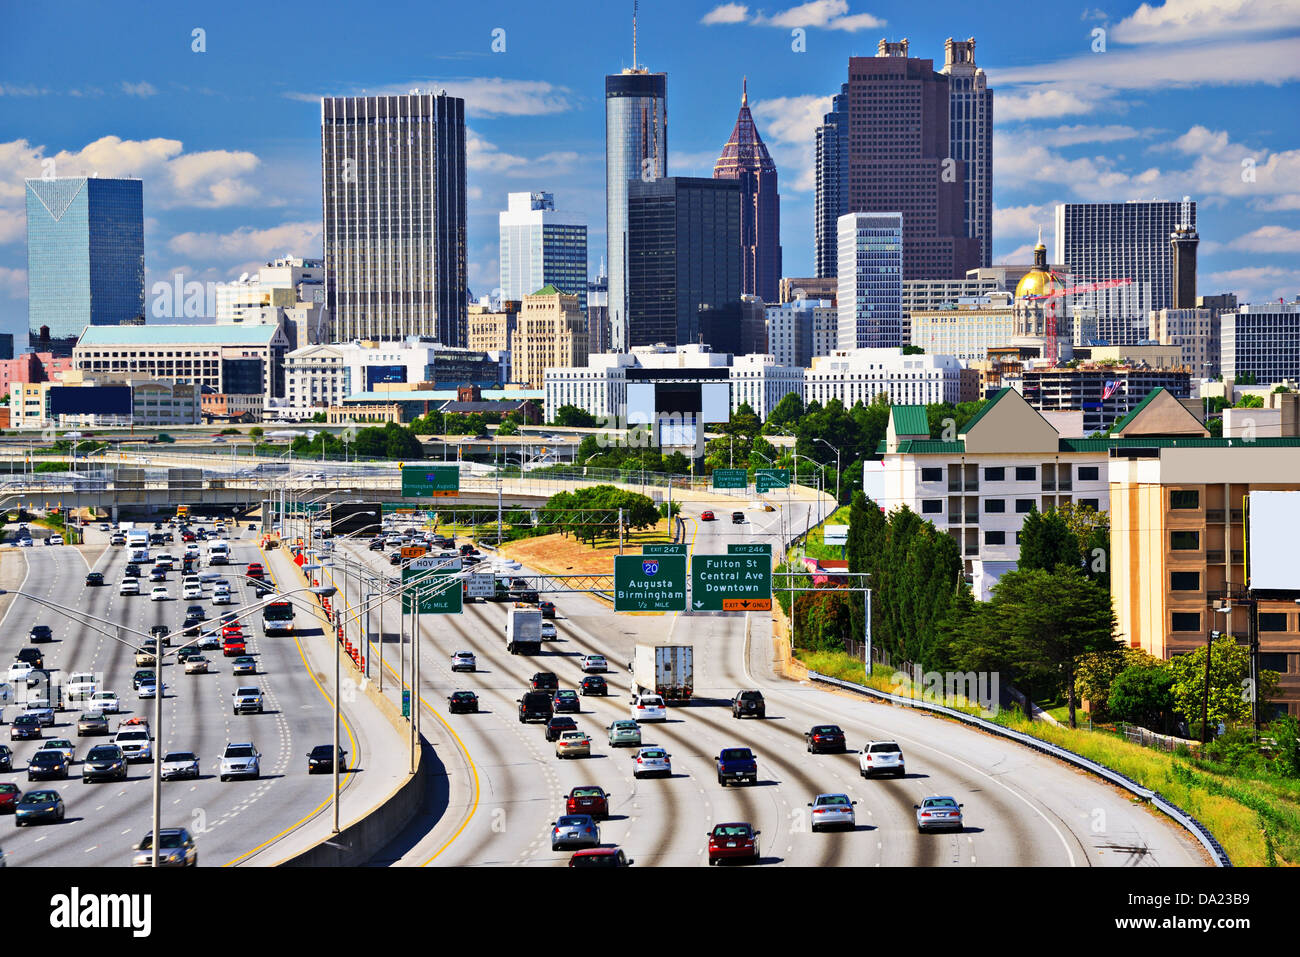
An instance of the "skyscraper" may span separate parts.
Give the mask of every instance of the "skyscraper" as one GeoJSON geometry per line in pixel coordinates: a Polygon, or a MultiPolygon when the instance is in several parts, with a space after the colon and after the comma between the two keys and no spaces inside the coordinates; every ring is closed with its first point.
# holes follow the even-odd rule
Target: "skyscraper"
{"type": "Polygon", "coordinates": [[[563,293],[578,295],[580,312],[587,313],[587,228],[582,215],[556,212],[553,196],[550,192],[517,192],[508,194],[508,209],[499,213],[501,297],[506,300],[521,300],[545,285],[553,285],[563,293]]]}
{"type": "Polygon", "coordinates": [[[68,356],[85,326],[112,325],[145,317],[142,181],[138,180],[89,177],[60,177],[25,180],[28,251],[28,299],[30,340],[58,356],[68,356]]]}
{"type": "Polygon", "coordinates": [[[950,148],[952,157],[965,163],[964,227],[966,236],[981,240],[980,266],[987,267],[991,264],[992,157],[993,91],[988,88],[985,72],[976,66],[974,58],[975,40],[956,41],[949,37],[945,44],[945,63],[942,73],[949,78],[949,98],[950,148]]]}
{"type": "Polygon", "coordinates": [[[1091,284],[1097,281],[1131,280],[1134,286],[1125,290],[1133,301],[1130,320],[1100,334],[1113,344],[1130,344],[1148,333],[1148,312],[1174,307],[1174,246],[1170,237],[1179,227],[1196,232],[1196,204],[1188,199],[1181,203],[1174,201],[1134,201],[1114,203],[1060,204],[1056,206],[1054,262],[1061,263],[1077,284],[1091,284]]]}
{"type": "Polygon", "coordinates": [[[860,348],[898,348],[904,344],[902,334],[902,279],[904,266],[906,229],[903,216],[896,212],[882,213],[850,213],[841,217],[838,224],[837,246],[839,255],[837,304],[838,310],[838,349],[845,350],[860,348]]]}
{"type": "Polygon", "coordinates": [[[841,86],[841,92],[832,98],[832,111],[823,115],[823,124],[816,129],[815,156],[815,278],[835,278],[838,265],[836,246],[839,217],[848,212],[848,175],[849,167],[848,106],[849,96],[847,83],[841,86]]]}
{"type": "Polygon", "coordinates": [[[666,74],[651,72],[637,65],[634,20],[633,66],[619,74],[607,75],[605,80],[607,240],[609,277],[608,301],[612,350],[620,353],[628,350],[628,283],[627,270],[628,188],[631,181],[651,182],[667,176],[666,74]]]}
{"type": "Polygon", "coordinates": [[[848,209],[852,212],[896,211],[903,216],[903,279],[960,278],[980,262],[980,242],[964,234],[965,163],[951,156],[948,77],[934,71],[932,60],[908,57],[909,41],[880,41],[875,57],[852,57],[849,61],[849,142],[848,209]]]}
{"type": "Polygon", "coordinates": [[[1170,237],[1172,248],[1173,269],[1172,276],[1172,303],[1174,309],[1194,309],[1196,302],[1197,249],[1199,242],[1199,237],[1194,226],[1188,224],[1191,203],[1190,198],[1185,196],[1183,200],[1179,223],[1170,237]]]}
{"type": "Polygon", "coordinates": [[[758,132],[747,103],[747,80],[742,85],[742,101],[736,124],[714,168],[714,179],[733,179],[742,183],[741,228],[743,293],[772,302],[776,301],[782,263],[780,239],[780,205],[777,170],[758,132]]]}
{"type": "Polygon", "coordinates": [[[626,348],[654,344],[681,345],[697,342],[703,331],[702,322],[716,329],[719,322],[734,322],[737,338],[741,319],[739,305],[743,280],[741,246],[741,185],[737,180],[685,177],[670,177],[647,182],[633,181],[629,184],[627,258],[628,315],[626,348]]]}
{"type": "Polygon", "coordinates": [[[326,302],[333,320],[336,342],[359,338],[393,340],[412,335],[429,336],[450,347],[465,343],[468,294],[466,268],[466,153],[464,100],[447,94],[413,91],[406,95],[322,98],[321,104],[324,252],[326,275],[326,302]]]}

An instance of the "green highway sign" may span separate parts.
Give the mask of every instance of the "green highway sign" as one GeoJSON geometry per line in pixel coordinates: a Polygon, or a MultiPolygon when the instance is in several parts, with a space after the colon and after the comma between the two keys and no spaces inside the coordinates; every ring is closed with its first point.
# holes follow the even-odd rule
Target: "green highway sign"
{"type": "Polygon", "coordinates": [[[645,544],[642,548],[642,553],[646,555],[673,555],[686,556],[689,547],[683,543],[655,543],[653,544],[645,544]]]}
{"type": "Polygon", "coordinates": [[[416,587],[402,593],[402,612],[411,612],[417,590],[419,602],[418,611],[423,614],[460,614],[463,610],[463,590],[459,580],[451,580],[447,576],[460,572],[461,559],[441,559],[430,555],[412,559],[402,572],[403,585],[416,581],[424,582],[425,588],[416,587]]]}
{"type": "Polygon", "coordinates": [[[686,609],[686,558],[682,555],[624,555],[614,557],[614,611],[681,611],[686,609]]]}
{"type": "Polygon", "coordinates": [[[763,555],[771,559],[772,547],[771,543],[728,543],[726,552],[730,555],[748,554],[763,555]]]}
{"type": "Polygon", "coordinates": [[[422,497],[453,496],[459,492],[459,467],[455,465],[432,465],[430,466],[402,466],[401,473],[403,498],[422,497]]]}
{"type": "Polygon", "coordinates": [[[712,474],[712,488],[717,489],[745,489],[748,485],[747,469],[715,469],[712,474]]]}
{"type": "Polygon", "coordinates": [[[738,611],[771,610],[772,591],[770,556],[755,554],[715,554],[703,555],[697,554],[692,557],[691,581],[692,585],[691,609],[701,611],[738,611]]]}
{"type": "Polygon", "coordinates": [[[755,475],[756,492],[763,493],[776,488],[787,488],[790,483],[790,469],[757,469],[755,475]]]}
{"type": "Polygon", "coordinates": [[[407,718],[410,714],[410,689],[403,689],[402,694],[402,716],[407,718]]]}

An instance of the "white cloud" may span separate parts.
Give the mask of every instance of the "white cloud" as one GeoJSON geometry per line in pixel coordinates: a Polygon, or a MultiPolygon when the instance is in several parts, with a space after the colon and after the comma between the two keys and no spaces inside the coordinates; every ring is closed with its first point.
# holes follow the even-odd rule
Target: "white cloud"
{"type": "Polygon", "coordinates": [[[27,97],[47,95],[51,93],[50,89],[28,85],[0,84],[0,96],[18,96],[27,97]]]}
{"type": "Polygon", "coordinates": [[[284,94],[287,99],[318,104],[322,96],[361,96],[404,95],[416,88],[426,92],[444,89],[451,95],[464,98],[467,115],[471,117],[519,116],[545,115],[566,112],[574,108],[570,89],[538,80],[517,80],[498,77],[469,77],[440,80],[425,78],[405,84],[351,89],[345,92],[331,91],[324,93],[291,92],[284,94]]]}
{"type": "Polygon", "coordinates": [[[272,227],[260,229],[241,227],[229,233],[201,232],[186,232],[175,235],[165,244],[168,251],[198,260],[237,261],[262,261],[289,253],[296,255],[312,257],[320,255],[322,226],[319,220],[298,222],[288,222],[272,227]]]}
{"type": "Polygon", "coordinates": [[[1109,20],[1109,15],[1099,8],[1085,8],[1081,16],[1081,21],[1093,20],[1104,21],[1109,20]]]}
{"type": "Polygon", "coordinates": [[[811,27],[849,32],[885,26],[887,21],[867,13],[850,14],[847,0],[811,0],[779,12],[770,17],[760,13],[753,18],[752,23],[784,28],[811,27]]]}
{"type": "Polygon", "coordinates": [[[997,257],[997,265],[1007,264],[1020,265],[1033,262],[1033,258],[1034,248],[1033,244],[1025,244],[1009,252],[997,257]]]}
{"type": "Polygon", "coordinates": [[[158,91],[154,86],[146,81],[138,83],[132,83],[128,81],[122,81],[121,85],[122,91],[128,95],[146,98],[156,95],[158,91]]]}
{"type": "Polygon", "coordinates": [[[701,19],[700,23],[708,25],[744,23],[748,16],[748,6],[737,3],[724,3],[712,9],[701,19]]]}
{"type": "Polygon", "coordinates": [[[1053,129],[1037,129],[1034,134],[1037,140],[1045,145],[1060,147],[1088,143],[1104,143],[1151,136],[1160,131],[1150,128],[1141,130],[1125,125],[1109,125],[1097,126],[1080,124],[1071,126],[1060,126],[1053,129]]]}
{"type": "Polygon", "coordinates": [[[0,266],[0,289],[10,298],[21,299],[27,296],[27,275],[25,269],[9,268],[0,266]]]}
{"type": "Polygon", "coordinates": [[[815,189],[815,130],[821,124],[824,114],[830,111],[832,96],[803,95],[762,100],[751,105],[751,111],[759,128],[760,134],[768,145],[781,177],[781,190],[810,191],[815,189]]]}
{"type": "Polygon", "coordinates": [[[473,172],[513,176],[524,175],[539,177],[560,175],[571,171],[581,156],[575,151],[554,151],[532,158],[503,152],[494,144],[484,139],[472,129],[466,128],[466,167],[473,172]]]}
{"type": "Polygon", "coordinates": [[[1228,244],[1229,248],[1260,253],[1300,253],[1300,230],[1277,225],[1265,225],[1236,238],[1228,244]]]}
{"type": "Polygon", "coordinates": [[[1167,0],[1157,7],[1145,2],[1130,16],[1122,20],[1110,30],[1115,41],[1128,44],[1149,43],[1175,43],[1236,34],[1294,30],[1299,24],[1295,0],[1167,0]]]}
{"type": "Polygon", "coordinates": [[[1271,266],[1252,266],[1204,274],[1197,281],[1201,289],[1235,293],[1241,302],[1262,303],[1283,299],[1290,300],[1300,294],[1300,269],[1271,266]]]}
{"type": "Polygon", "coordinates": [[[995,122],[1000,124],[1004,122],[1057,117],[1066,115],[1091,113],[1098,108],[1098,100],[1076,92],[1063,89],[1046,88],[1042,89],[1032,89],[1023,94],[1000,93],[996,101],[995,122]]]}
{"type": "Polygon", "coordinates": [[[25,238],[26,222],[24,210],[0,208],[0,244],[15,242],[25,238]]]}
{"type": "Polygon", "coordinates": [[[1037,236],[1038,227],[1043,227],[1045,235],[1050,235],[1053,228],[1056,201],[1042,204],[1031,204],[1015,207],[1000,207],[995,205],[992,212],[992,229],[994,237],[1016,236],[1037,236]]]}

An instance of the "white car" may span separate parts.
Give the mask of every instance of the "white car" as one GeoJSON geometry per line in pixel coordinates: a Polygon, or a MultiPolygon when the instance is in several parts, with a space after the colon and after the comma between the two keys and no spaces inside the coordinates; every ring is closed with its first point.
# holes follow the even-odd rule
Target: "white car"
{"type": "Polygon", "coordinates": [[[667,721],[667,709],[661,696],[654,694],[646,694],[644,695],[634,695],[631,700],[631,718],[639,722],[654,721],[667,721]]]}
{"type": "MultiPolygon", "coordinates": [[[[153,699],[157,691],[157,684],[156,679],[151,678],[142,680],[137,690],[137,694],[140,699],[153,699]]],[[[165,682],[162,686],[165,698],[165,682]]]]}
{"type": "Polygon", "coordinates": [[[140,595],[140,587],[139,580],[135,578],[124,578],[119,585],[119,596],[136,595],[140,595]]]}
{"type": "Polygon", "coordinates": [[[16,661],[11,664],[8,673],[8,681],[25,687],[26,680],[34,669],[30,663],[23,661],[16,661]]]}
{"type": "Polygon", "coordinates": [[[204,596],[202,585],[197,583],[184,585],[182,591],[182,599],[197,599],[201,600],[204,596]]]}
{"type": "Polygon", "coordinates": [[[179,751],[165,752],[161,765],[161,780],[167,780],[187,778],[198,778],[200,774],[198,757],[193,752],[179,751]]]}
{"type": "Polygon", "coordinates": [[[643,775],[663,775],[668,777],[672,775],[670,759],[671,755],[661,747],[644,747],[638,749],[632,756],[635,762],[633,770],[634,778],[640,779],[643,775]]]}
{"type": "Polygon", "coordinates": [[[211,600],[213,605],[227,605],[233,603],[233,599],[228,588],[224,590],[215,590],[211,600]]]}
{"type": "Polygon", "coordinates": [[[233,777],[251,777],[255,779],[260,776],[260,755],[252,742],[244,743],[228,743],[220,759],[220,781],[224,782],[233,777]]]}
{"type": "Polygon", "coordinates": [[[846,826],[848,830],[854,830],[856,825],[853,806],[857,803],[843,793],[824,793],[816,796],[808,805],[811,809],[811,830],[814,834],[821,829],[833,826],[846,826]]]}
{"type": "Polygon", "coordinates": [[[264,703],[262,693],[255,687],[241,687],[231,694],[235,699],[233,706],[233,713],[237,715],[243,713],[264,713],[264,703]]]}
{"type": "Polygon", "coordinates": [[[63,686],[64,701],[69,702],[80,702],[92,697],[96,691],[96,680],[93,673],[72,673],[63,686]]]}
{"type": "Polygon", "coordinates": [[[557,629],[554,623],[550,621],[543,620],[541,624],[541,638],[553,640],[557,638],[557,629]]]}
{"type": "Polygon", "coordinates": [[[117,732],[113,743],[120,747],[128,761],[144,761],[152,759],[152,743],[149,732],[146,728],[138,727],[132,727],[117,732]]]}
{"type": "Polygon", "coordinates": [[[905,777],[905,759],[897,741],[868,741],[862,749],[859,756],[860,774],[864,779],[877,774],[892,774],[898,777],[905,777]]]}
{"type": "Polygon", "coordinates": [[[159,585],[154,587],[151,591],[150,596],[151,601],[164,601],[169,600],[169,593],[166,586],[159,585]]]}
{"type": "Polygon", "coordinates": [[[106,714],[117,714],[120,709],[120,703],[116,693],[109,691],[100,691],[92,694],[87,705],[90,710],[106,714]]]}
{"type": "Polygon", "coordinates": [[[466,651],[457,651],[451,657],[451,669],[453,672],[458,671],[462,671],[476,672],[476,658],[473,653],[466,651]]]}
{"type": "Polygon", "coordinates": [[[580,664],[582,671],[586,673],[606,673],[608,670],[608,665],[605,656],[601,655],[586,655],[581,658],[580,664]]]}
{"type": "Polygon", "coordinates": [[[52,534],[48,536],[48,543],[51,545],[64,545],[64,540],[62,536],[58,534],[52,534]]]}

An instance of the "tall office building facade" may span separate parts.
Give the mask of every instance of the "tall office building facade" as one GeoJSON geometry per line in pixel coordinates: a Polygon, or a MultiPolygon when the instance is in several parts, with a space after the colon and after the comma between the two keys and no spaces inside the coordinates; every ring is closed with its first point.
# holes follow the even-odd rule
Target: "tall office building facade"
{"type": "Polygon", "coordinates": [[[667,176],[666,74],[649,72],[635,66],[631,69],[605,77],[607,238],[609,282],[608,295],[611,347],[616,352],[626,351],[630,345],[628,323],[628,207],[629,185],[634,182],[653,182],[667,176]]]}
{"type": "Polygon", "coordinates": [[[980,265],[980,241],[965,234],[966,163],[953,157],[950,145],[949,78],[933,69],[933,60],[909,57],[909,41],[893,42],[881,40],[875,57],[852,57],[849,61],[849,141],[848,208],[850,212],[895,211],[902,214],[904,279],[959,278],[980,265]]]}
{"type": "MultiPolygon", "coordinates": [[[[738,334],[741,317],[740,304],[743,277],[741,257],[741,184],[735,180],[672,176],[652,181],[631,181],[628,195],[627,348],[662,343],[670,346],[696,343],[702,334],[710,343],[711,330],[733,321],[738,334]]],[[[610,303],[613,311],[613,274],[610,270],[610,303]]]]}
{"type": "MultiPolygon", "coordinates": [[[[1170,237],[1180,226],[1194,233],[1196,228],[1196,203],[1187,200],[1181,203],[1174,201],[1135,201],[1115,203],[1057,204],[1055,211],[1055,237],[1054,262],[1062,264],[1077,284],[1088,285],[1103,281],[1132,280],[1133,310],[1141,320],[1135,327],[1137,334],[1145,334],[1150,311],[1174,307],[1174,247],[1170,237]]],[[[1118,344],[1129,344],[1131,323],[1125,323],[1115,330],[1118,344]]]]}
{"type": "Polygon", "coordinates": [[[552,285],[564,293],[578,296],[580,312],[587,313],[587,227],[581,215],[556,211],[553,194],[546,192],[518,192],[508,194],[508,209],[499,213],[501,298],[519,301],[546,285],[552,285]]]}
{"type": "Polygon", "coordinates": [[[848,130],[849,117],[848,110],[849,93],[847,83],[841,86],[841,92],[832,98],[832,110],[823,116],[823,123],[816,129],[815,144],[815,226],[814,249],[816,278],[835,278],[838,265],[836,246],[839,217],[848,212],[849,141],[848,130]]]}
{"type": "Polygon", "coordinates": [[[782,252],[780,242],[780,204],[777,169],[758,132],[747,103],[747,81],[742,85],[742,101],[736,124],[714,168],[714,179],[731,179],[739,182],[742,188],[741,225],[743,293],[770,302],[776,302],[782,264],[782,252]]]}
{"type": "Polygon", "coordinates": [[[113,325],[145,317],[142,181],[91,177],[57,177],[26,180],[29,338],[33,347],[67,357],[86,326],[113,325]]]}
{"type": "Polygon", "coordinates": [[[895,212],[883,213],[850,213],[840,218],[837,240],[839,257],[837,306],[838,310],[838,350],[863,348],[897,348],[903,345],[902,291],[905,250],[905,226],[903,214],[895,212]]]}
{"type": "Polygon", "coordinates": [[[326,273],[326,298],[336,342],[355,339],[396,340],[413,335],[432,337],[447,346],[461,346],[465,340],[468,296],[466,234],[466,152],[464,100],[447,94],[414,91],[405,95],[322,98],[321,107],[324,254],[326,273]]]}
{"type": "Polygon", "coordinates": [[[975,39],[959,40],[948,38],[945,43],[945,63],[942,72],[949,79],[949,143],[952,157],[965,163],[964,225],[965,235],[980,240],[979,266],[988,267],[991,263],[991,251],[993,91],[988,88],[986,74],[974,64],[975,39]]]}

